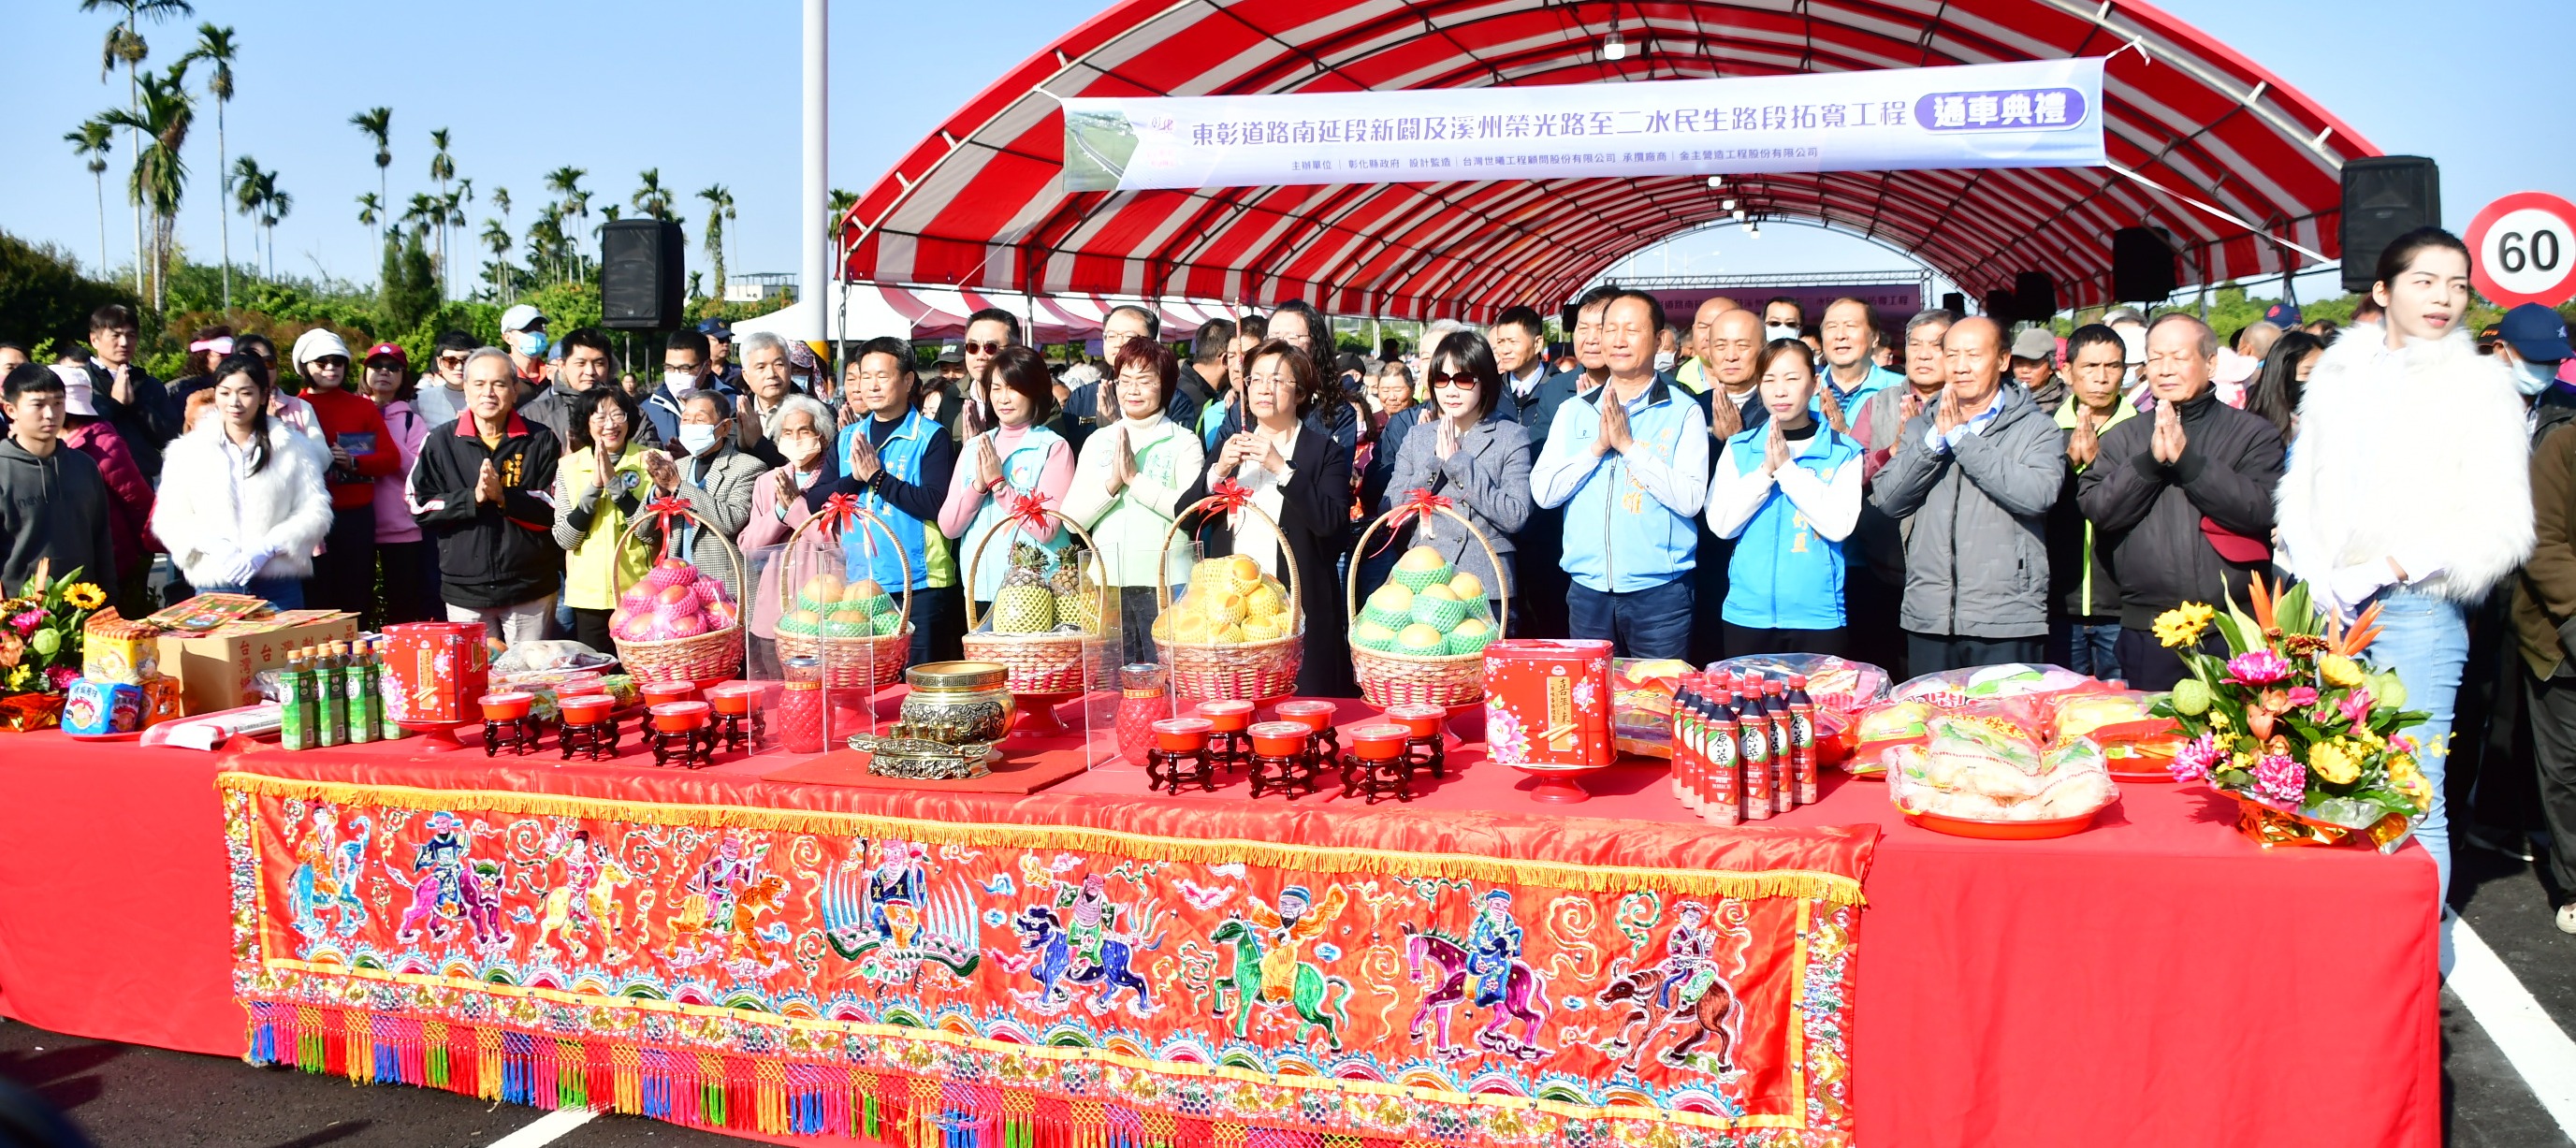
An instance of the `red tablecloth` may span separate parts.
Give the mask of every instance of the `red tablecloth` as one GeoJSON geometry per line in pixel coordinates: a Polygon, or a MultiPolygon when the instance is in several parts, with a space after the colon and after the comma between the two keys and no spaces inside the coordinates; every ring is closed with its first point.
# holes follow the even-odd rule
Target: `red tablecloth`
{"type": "MultiPolygon", "coordinates": [[[[1786,815],[1784,825],[1880,822],[1887,831],[1867,880],[1853,1065],[1861,1145],[2438,1145],[2440,1136],[2434,868],[2419,848],[2388,857],[2340,849],[2261,852],[2235,834],[2231,807],[2207,790],[2132,784],[2092,832],[2049,842],[1984,842],[1945,837],[1903,825],[1876,782],[1830,782],[1823,803],[1786,815]]],[[[870,789],[776,785],[758,777],[791,759],[734,760],[697,774],[415,752],[417,743],[235,757],[79,743],[48,732],[0,740],[0,766],[14,782],[0,825],[0,1012],[80,1035],[228,1055],[242,1052],[244,1017],[231,1001],[221,821],[210,780],[227,765],[299,777],[849,810],[891,809],[903,795],[870,789]]],[[[1580,816],[1683,820],[1654,765],[1621,767],[1590,778],[1594,801],[1556,810],[1580,816]]],[[[1456,757],[1463,771],[1424,796],[1416,807],[1532,812],[1520,775],[1479,763],[1471,746],[1456,757]]],[[[1142,771],[1120,765],[1091,772],[1028,801],[1142,793],[1142,771]]],[[[1240,779],[1227,789],[1178,801],[1242,800],[1240,779]]]]}

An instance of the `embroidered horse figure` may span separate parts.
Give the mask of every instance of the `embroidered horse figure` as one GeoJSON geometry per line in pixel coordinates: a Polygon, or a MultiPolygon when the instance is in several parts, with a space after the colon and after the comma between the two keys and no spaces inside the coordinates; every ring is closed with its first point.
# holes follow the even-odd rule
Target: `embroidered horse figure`
{"type": "Polygon", "coordinates": [[[1314,963],[1296,960],[1286,999],[1268,991],[1264,970],[1264,956],[1258,934],[1243,918],[1230,917],[1215,929],[1208,940],[1221,949],[1231,946],[1234,966],[1215,982],[1213,1005],[1215,1016],[1225,1016],[1229,997],[1235,1002],[1234,1034],[1239,1038],[1247,1038],[1253,1006],[1262,1003],[1288,1003],[1298,1018],[1292,1039],[1306,1042],[1310,1029],[1321,1029],[1332,1049],[1342,1048],[1340,1032],[1350,1024],[1346,1006],[1355,989],[1345,978],[1327,975],[1314,963]]]}
{"type": "Polygon", "coordinates": [[[1700,924],[1705,912],[1696,903],[1682,906],[1667,941],[1667,956],[1663,963],[1629,971],[1624,956],[1611,964],[1608,983],[1595,995],[1594,1003],[1607,1006],[1625,1002],[1629,1009],[1612,1039],[1598,1049],[1620,1061],[1619,1069],[1634,1074],[1639,1056],[1668,1029],[1683,1028],[1683,1036],[1657,1055],[1662,1064],[1690,1068],[1697,1048],[1714,1036],[1717,1074],[1734,1072],[1732,1057],[1739,1002],[1732,989],[1732,978],[1743,971],[1752,938],[1746,909],[1739,901],[1721,904],[1708,928],[1700,924]]]}
{"type": "MultiPolygon", "coordinates": [[[[1013,928],[1021,940],[1020,949],[1035,955],[1030,974],[1041,986],[1037,1006],[1051,1010],[1069,1002],[1069,995],[1059,981],[1080,984],[1100,983],[1099,989],[1087,1006],[1096,1014],[1113,1005],[1118,989],[1132,989],[1131,1012],[1141,1016],[1151,1012],[1150,990],[1146,981],[1129,967],[1133,950],[1128,938],[1102,938],[1097,961],[1080,970],[1073,969],[1073,948],[1065,925],[1049,906],[1029,906],[1013,920],[1013,928]]],[[[1159,938],[1143,951],[1157,951],[1163,942],[1159,938]]]]}
{"type": "MultiPolygon", "coordinates": [[[[1436,1022],[1437,1039],[1432,1051],[1447,1060],[1467,1056],[1469,1049],[1451,1043],[1450,1026],[1456,1008],[1467,1001],[1468,953],[1463,944],[1436,933],[1417,931],[1410,922],[1404,923],[1408,980],[1423,981],[1425,962],[1438,966],[1438,986],[1424,998],[1408,1030],[1416,1041],[1423,1039],[1426,1023],[1436,1022]]],[[[1535,1062],[1550,1052],[1536,1044],[1536,1034],[1549,1015],[1544,976],[1521,959],[1511,959],[1504,987],[1490,1020],[1477,1032],[1476,1044],[1491,1051],[1535,1062]],[[1524,1024],[1518,1039],[1502,1030],[1508,1021],[1516,1019],[1524,1024]]]]}
{"type": "Polygon", "coordinates": [[[633,882],[633,875],[613,860],[602,860],[585,888],[578,889],[571,883],[550,890],[542,904],[540,932],[535,945],[544,949],[553,935],[560,934],[575,959],[586,958],[588,950],[578,935],[580,930],[595,930],[604,947],[622,930],[621,907],[615,899],[615,890],[633,882]]]}

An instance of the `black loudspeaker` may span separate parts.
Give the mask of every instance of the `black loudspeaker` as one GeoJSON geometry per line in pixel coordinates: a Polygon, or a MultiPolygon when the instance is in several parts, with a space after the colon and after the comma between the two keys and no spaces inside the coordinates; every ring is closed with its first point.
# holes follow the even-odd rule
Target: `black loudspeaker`
{"type": "Polygon", "coordinates": [[[2026,271],[2018,274],[2015,280],[2014,295],[2020,319],[2032,322],[2045,322],[2052,318],[2059,308],[2053,276],[2046,272],[2026,271]]]}
{"type": "Polygon", "coordinates": [[[2120,301],[2159,302],[2172,295],[2179,285],[2175,251],[2162,230],[2143,227],[2117,229],[2112,238],[2112,267],[2113,297],[2120,301]]]}
{"type": "Polygon", "coordinates": [[[1965,294],[1958,292],[1945,292],[1941,298],[1941,309],[1946,310],[1955,315],[1965,315],[1966,309],[1965,294]]]}
{"type": "Polygon", "coordinates": [[[2341,250],[2343,287],[2349,292],[2367,292],[2375,281],[2378,258],[2396,238],[2423,227],[2439,226],[2441,216],[2439,170],[2433,159],[2411,156],[2384,156],[2350,160],[2342,168],[2341,250]]]}
{"type": "Polygon", "coordinates": [[[601,297],[603,326],[620,329],[670,329],[680,325],[685,301],[685,236],[677,223],[648,219],[610,221],[602,230],[601,297]]]}
{"type": "Polygon", "coordinates": [[[2002,325],[2008,326],[2019,319],[2019,308],[2014,292],[2007,289],[1995,289],[1986,293],[1983,302],[1983,314],[2002,325]]]}

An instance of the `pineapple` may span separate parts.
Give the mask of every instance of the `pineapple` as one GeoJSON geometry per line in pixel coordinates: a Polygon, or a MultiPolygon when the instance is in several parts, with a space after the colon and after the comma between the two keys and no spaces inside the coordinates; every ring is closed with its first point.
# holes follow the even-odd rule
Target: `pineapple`
{"type": "Polygon", "coordinates": [[[1043,573],[1048,557],[1044,549],[1025,543],[1014,543],[1009,558],[1010,568],[994,600],[993,631],[998,634],[1020,634],[1039,633],[1053,629],[1055,624],[1055,599],[1043,573]]]}
{"type": "Polygon", "coordinates": [[[1098,586],[1085,576],[1080,553],[1067,553],[1059,564],[1050,582],[1057,623],[1074,625],[1084,633],[1098,633],[1100,623],[1098,586]]]}

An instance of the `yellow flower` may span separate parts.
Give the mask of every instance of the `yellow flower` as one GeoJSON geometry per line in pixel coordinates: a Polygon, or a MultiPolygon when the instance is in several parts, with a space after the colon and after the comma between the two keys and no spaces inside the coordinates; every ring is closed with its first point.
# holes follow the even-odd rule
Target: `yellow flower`
{"type": "Polygon", "coordinates": [[[2399,791],[2414,799],[2420,804],[2429,796],[2429,787],[2412,756],[2400,754],[2392,757],[2387,765],[2391,782],[2399,791]]]}
{"type": "Polygon", "coordinates": [[[2340,654],[2326,653],[2318,656],[2315,664],[2322,678],[2331,686],[2348,689],[2363,684],[2367,679],[2360,667],[2352,658],[2340,654]]]}
{"type": "Polygon", "coordinates": [[[2201,603],[2185,603],[2160,615],[2153,623],[2153,631],[2162,646],[2169,648],[2183,647],[2197,642],[2213,620],[2215,611],[2211,606],[2201,603]]]}
{"type": "Polygon", "coordinates": [[[79,583],[68,588],[65,593],[65,600],[70,604],[82,610],[95,610],[105,603],[106,598],[100,587],[89,583],[79,583]]]}
{"type": "Polygon", "coordinates": [[[2310,751],[2308,765],[2328,782],[2339,785],[2348,784],[2358,778],[2360,764],[2338,743],[2329,742],[2313,746],[2310,751]]]}

